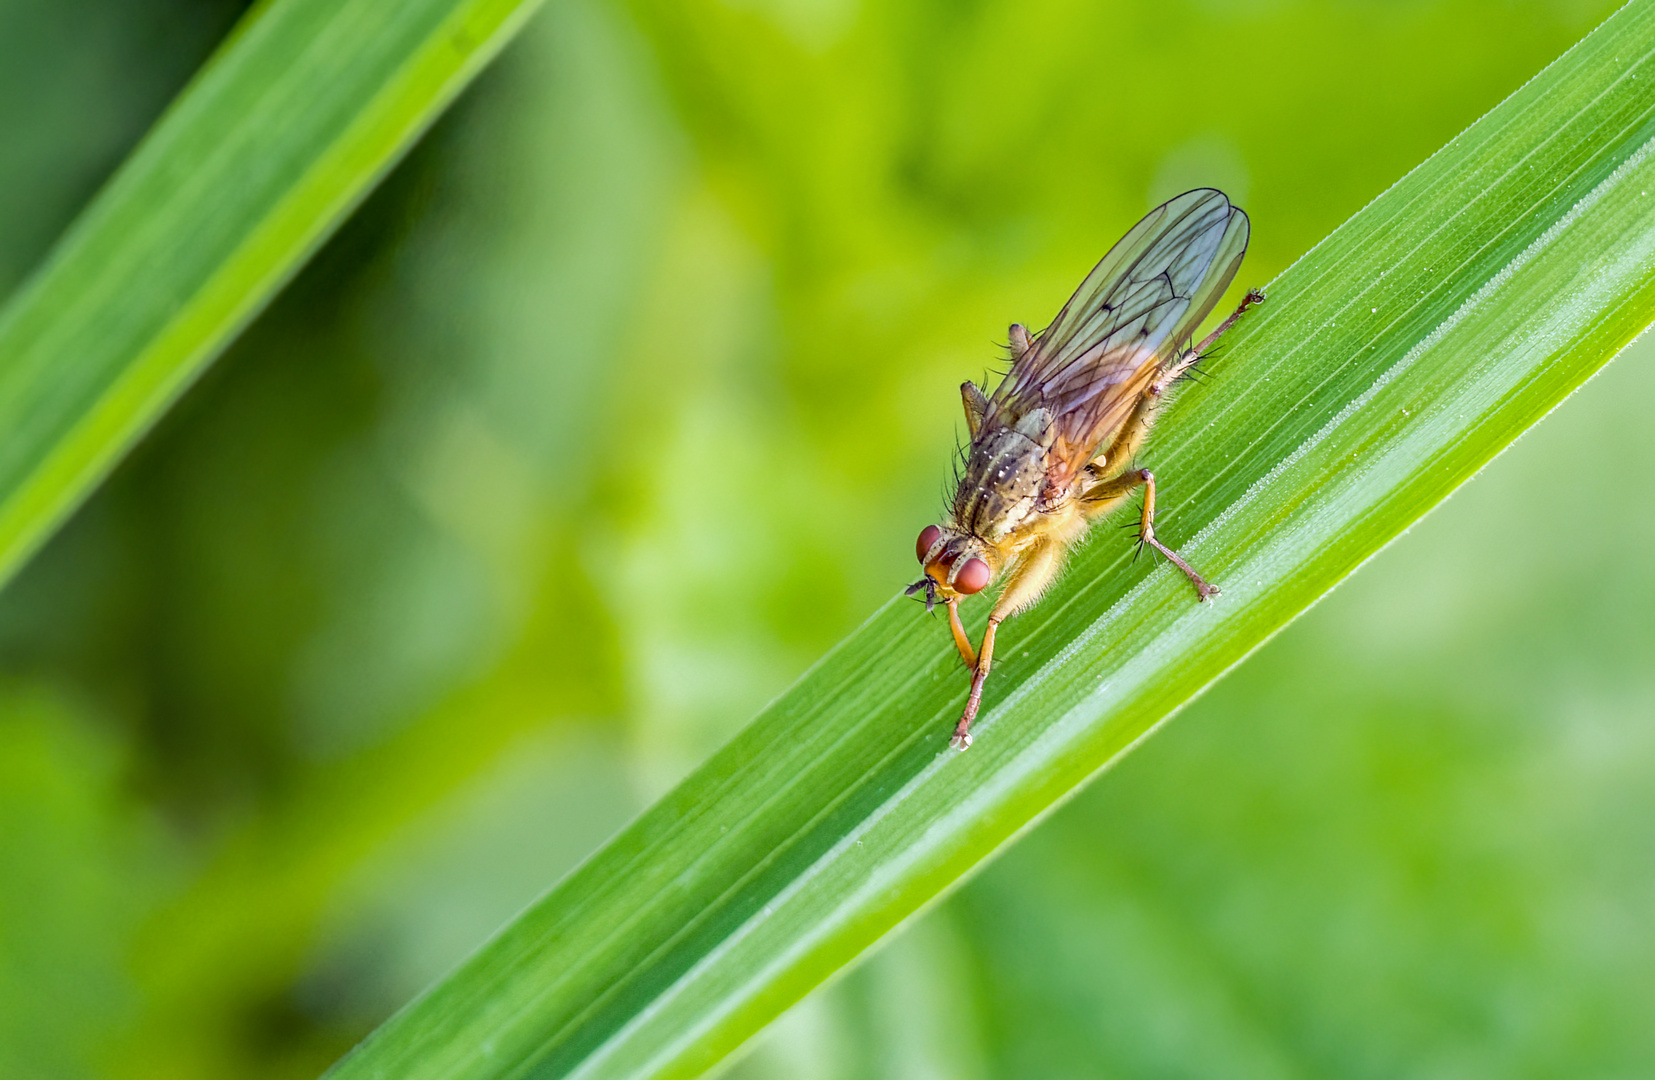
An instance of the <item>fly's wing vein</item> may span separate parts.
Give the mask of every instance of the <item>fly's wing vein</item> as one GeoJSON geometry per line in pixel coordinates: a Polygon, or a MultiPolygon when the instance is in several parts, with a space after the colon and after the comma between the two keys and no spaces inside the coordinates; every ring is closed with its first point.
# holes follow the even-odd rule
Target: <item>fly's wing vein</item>
{"type": "Polygon", "coordinates": [[[1050,326],[1018,360],[993,396],[986,428],[1010,423],[1038,406],[1048,409],[1054,417],[1054,444],[1068,459],[1066,472],[1072,472],[1125,422],[1140,395],[1162,366],[1175,357],[1230,284],[1245,252],[1249,230],[1247,217],[1215,189],[1198,189],[1179,196],[1150,212],[1093,269],[1050,326]]]}

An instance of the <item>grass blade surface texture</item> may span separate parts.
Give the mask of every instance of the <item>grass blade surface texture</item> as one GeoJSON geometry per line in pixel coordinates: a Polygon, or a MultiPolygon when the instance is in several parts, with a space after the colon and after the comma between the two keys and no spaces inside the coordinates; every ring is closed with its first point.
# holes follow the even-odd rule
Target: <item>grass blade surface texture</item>
{"type": "Polygon", "coordinates": [[[539,0],[274,0],[256,8],[191,84],[0,316],[0,574],[7,578],[290,275],[383,172],[509,37],[539,0]]]}
{"type": "MultiPolygon", "coordinates": [[[[1218,602],[1199,606],[1175,569],[1131,558],[1128,537],[1104,527],[1042,604],[1005,625],[972,751],[947,749],[967,684],[943,622],[895,599],[818,664],[731,743],[426,995],[402,1011],[333,1071],[344,1077],[649,1077],[696,1075],[959,879],[1313,601],[1462,482],[1640,332],[1655,312],[1655,1],[1631,5],[1283,273],[1211,366],[1216,378],[1184,393],[1144,457],[1166,484],[1162,534],[1225,590],[1218,602]]],[[[989,604],[977,599],[967,621],[979,631],[989,604]]]]}

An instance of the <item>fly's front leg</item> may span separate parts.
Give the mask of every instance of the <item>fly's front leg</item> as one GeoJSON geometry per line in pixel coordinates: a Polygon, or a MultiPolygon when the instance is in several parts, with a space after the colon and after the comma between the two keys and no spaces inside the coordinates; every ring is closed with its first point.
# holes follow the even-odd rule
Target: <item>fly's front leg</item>
{"type": "Polygon", "coordinates": [[[1204,601],[1220,595],[1220,590],[1203,579],[1182,557],[1159,541],[1153,529],[1156,490],[1154,474],[1148,469],[1137,469],[1129,472],[1113,480],[1098,484],[1082,497],[1087,506],[1088,517],[1099,516],[1118,505],[1132,490],[1141,485],[1146,488],[1140,522],[1139,544],[1152,546],[1182,571],[1197,590],[1199,600],[1204,601]]]}
{"type": "Polygon", "coordinates": [[[973,648],[964,628],[958,613],[958,597],[947,603],[950,627],[957,650],[968,669],[975,669],[978,661],[976,652],[973,648]]]}
{"type": "Polygon", "coordinates": [[[950,747],[960,751],[968,749],[973,741],[969,728],[979,709],[983,685],[992,663],[993,648],[996,628],[1001,619],[997,606],[996,612],[990,616],[973,674],[968,700],[950,741],[950,747]]]}
{"type": "MultiPolygon", "coordinates": [[[[1061,564],[1062,550],[1060,545],[1047,541],[1042,541],[1021,557],[989,618],[982,644],[977,653],[969,696],[950,742],[952,748],[962,751],[970,747],[973,738],[968,730],[979,709],[983,685],[991,668],[996,629],[1003,620],[1036,600],[1056,575],[1061,564]]],[[[957,638],[963,638],[963,628],[957,631],[957,638]]],[[[962,657],[969,642],[961,647],[962,657]]]]}

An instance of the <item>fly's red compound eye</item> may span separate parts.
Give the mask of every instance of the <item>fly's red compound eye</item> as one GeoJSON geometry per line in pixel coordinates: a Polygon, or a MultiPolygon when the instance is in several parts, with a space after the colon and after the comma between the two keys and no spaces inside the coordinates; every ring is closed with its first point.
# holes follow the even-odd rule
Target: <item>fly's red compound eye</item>
{"type": "Polygon", "coordinates": [[[916,547],[917,558],[923,563],[927,554],[941,536],[941,528],[935,525],[929,525],[919,535],[916,547]]]}
{"type": "Polygon", "coordinates": [[[967,595],[975,594],[987,586],[991,575],[989,566],[982,559],[970,558],[960,567],[952,586],[956,592],[967,595]]]}

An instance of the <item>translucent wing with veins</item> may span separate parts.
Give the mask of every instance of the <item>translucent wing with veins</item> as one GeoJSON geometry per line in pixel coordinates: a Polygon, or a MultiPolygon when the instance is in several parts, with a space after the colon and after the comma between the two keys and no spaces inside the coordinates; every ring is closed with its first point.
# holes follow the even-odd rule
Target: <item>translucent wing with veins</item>
{"type": "Polygon", "coordinates": [[[1012,426],[1035,409],[1044,408],[1053,419],[1053,470],[1071,475],[1124,424],[1159,371],[1177,357],[1233,279],[1245,253],[1249,235],[1248,217],[1217,190],[1197,189],[1174,198],[1150,213],[1111,249],[1086,278],[1049,327],[1019,356],[989,402],[985,427],[1012,426]]]}

